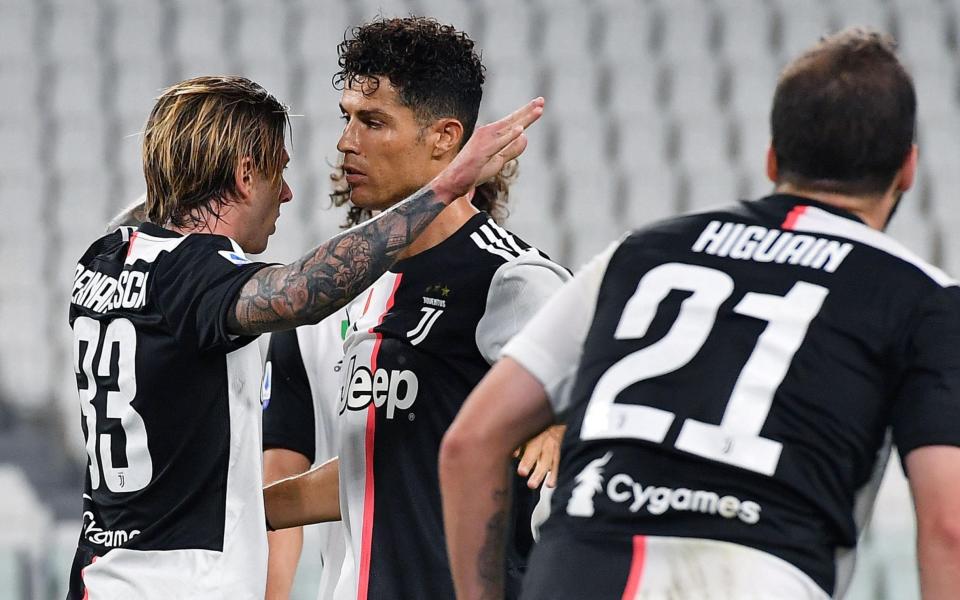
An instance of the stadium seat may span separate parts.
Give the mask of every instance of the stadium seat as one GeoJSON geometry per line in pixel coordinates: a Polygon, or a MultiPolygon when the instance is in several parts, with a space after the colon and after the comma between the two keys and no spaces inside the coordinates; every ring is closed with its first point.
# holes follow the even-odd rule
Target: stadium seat
{"type": "Polygon", "coordinates": [[[682,119],[716,112],[719,104],[721,71],[713,61],[695,60],[672,61],[666,73],[669,91],[666,109],[672,115],[682,119]]]}
{"type": "Polygon", "coordinates": [[[110,23],[109,48],[113,56],[119,61],[134,61],[153,62],[162,57],[161,46],[166,44],[166,40],[160,39],[171,16],[168,5],[147,0],[109,0],[106,6],[111,18],[110,23]]]}
{"type": "Polygon", "coordinates": [[[741,175],[735,167],[719,165],[692,165],[685,171],[684,184],[686,191],[686,196],[683,200],[683,211],[703,211],[730,204],[740,199],[741,181],[741,175]]]}
{"type": "Polygon", "coordinates": [[[100,50],[101,33],[104,26],[103,9],[95,2],[64,2],[56,5],[56,10],[50,11],[49,29],[42,38],[52,59],[58,61],[97,62],[100,50]]]}
{"type": "Polygon", "coordinates": [[[141,125],[145,120],[156,99],[164,88],[174,83],[167,78],[165,62],[155,54],[144,57],[123,58],[119,60],[111,81],[111,86],[108,91],[119,117],[122,118],[129,115],[140,115],[141,125]]]}
{"type": "Polygon", "coordinates": [[[844,0],[840,2],[834,2],[830,4],[832,15],[833,28],[838,31],[852,26],[864,26],[884,32],[892,33],[894,29],[892,16],[885,4],[876,0],[844,0]]]}
{"type": "Polygon", "coordinates": [[[759,57],[752,60],[744,60],[737,62],[733,66],[731,79],[728,86],[727,109],[736,115],[757,114],[769,115],[770,110],[779,72],[778,65],[767,57],[759,57]]]}
{"type": "Polygon", "coordinates": [[[769,110],[741,114],[734,117],[731,132],[732,141],[735,141],[736,153],[736,160],[745,170],[750,171],[755,169],[761,172],[765,169],[767,150],[771,142],[770,121],[769,110]]]}
{"type": "Polygon", "coordinates": [[[236,30],[230,32],[229,37],[234,41],[230,43],[240,63],[246,65],[253,61],[264,63],[272,63],[276,68],[288,62],[289,53],[290,24],[287,18],[286,3],[248,3],[237,15],[236,30]]]}
{"type": "Polygon", "coordinates": [[[53,159],[53,166],[61,170],[71,170],[75,172],[96,174],[102,171],[106,156],[105,147],[105,132],[99,123],[82,120],[62,123],[57,133],[53,159]]]}
{"type": "Polygon", "coordinates": [[[664,65],[645,56],[619,61],[611,61],[606,64],[609,77],[605,94],[609,94],[609,106],[613,113],[621,115],[639,113],[644,114],[658,111],[659,107],[665,100],[668,75],[664,65]]]}
{"type": "Polygon", "coordinates": [[[679,149],[680,163],[688,169],[698,169],[702,167],[726,167],[732,164],[732,127],[729,121],[717,113],[705,113],[696,117],[692,116],[678,121],[679,149]]]}
{"type": "MultiPolygon", "coordinates": [[[[4,63],[25,64],[31,64],[38,54],[36,8],[36,4],[29,2],[5,2],[0,4],[0,55],[4,63]]],[[[1,89],[14,89],[5,87],[1,89]]]]}
{"type": "Polygon", "coordinates": [[[175,20],[172,44],[173,55],[179,62],[179,71],[176,75],[177,80],[195,76],[227,73],[230,69],[225,46],[227,28],[230,24],[226,18],[226,12],[221,2],[209,2],[197,3],[186,0],[173,0],[175,20]]]}
{"type": "Polygon", "coordinates": [[[661,165],[674,156],[670,155],[676,144],[676,129],[673,123],[662,114],[654,112],[642,113],[612,114],[611,118],[613,125],[611,133],[615,140],[615,156],[623,168],[628,172],[650,165],[661,165]]]}
{"type": "Polygon", "coordinates": [[[601,96],[600,88],[602,69],[585,55],[565,60],[553,61],[547,72],[548,85],[546,95],[552,99],[550,106],[550,114],[563,117],[587,113],[597,113],[598,100],[601,96]]]}
{"type": "Polygon", "coordinates": [[[596,40],[602,23],[598,14],[590,10],[590,4],[583,4],[581,10],[551,10],[549,6],[543,13],[546,18],[543,24],[543,37],[542,56],[562,68],[569,61],[577,61],[595,55],[596,40]]]}
{"type": "Polygon", "coordinates": [[[9,120],[3,119],[0,124],[0,178],[9,173],[14,174],[35,169],[40,161],[40,154],[43,141],[43,131],[39,123],[34,120],[28,119],[9,120]]]}
{"type": "Polygon", "coordinates": [[[346,29],[355,24],[346,8],[346,4],[342,5],[339,10],[331,10],[327,4],[306,0],[298,3],[297,14],[298,21],[293,24],[298,29],[296,46],[297,56],[292,58],[299,58],[310,68],[328,65],[331,73],[336,70],[337,58],[337,45],[343,40],[346,29]]]}
{"type": "Polygon", "coordinates": [[[624,169],[624,226],[629,229],[636,229],[657,220],[675,215],[679,210],[677,199],[679,182],[675,173],[665,164],[652,163],[624,169]]]}
{"type": "Polygon", "coordinates": [[[50,100],[54,118],[69,122],[81,120],[88,122],[94,121],[101,128],[105,122],[103,85],[104,75],[104,64],[99,61],[65,59],[57,63],[52,82],[50,100]]]}
{"type": "Polygon", "coordinates": [[[532,34],[534,23],[532,16],[534,10],[527,3],[513,2],[506,8],[491,0],[484,0],[481,4],[485,15],[483,33],[479,40],[485,63],[491,61],[496,62],[510,60],[528,60],[533,49],[532,34]]]}
{"type": "Polygon", "coordinates": [[[779,43],[780,56],[782,60],[788,60],[794,58],[814,44],[824,35],[831,31],[830,15],[825,4],[817,0],[806,2],[796,2],[792,0],[773,0],[776,6],[778,19],[779,43]]]}
{"type": "Polygon", "coordinates": [[[659,0],[657,4],[664,15],[663,28],[655,34],[660,38],[659,52],[667,60],[699,60],[709,61],[711,54],[716,46],[718,26],[718,18],[711,5],[701,0],[659,0]]]}
{"type": "Polygon", "coordinates": [[[738,67],[744,62],[753,62],[771,55],[772,50],[774,17],[769,8],[762,0],[714,0],[714,4],[718,7],[720,20],[720,50],[723,57],[738,67]]]}
{"type": "Polygon", "coordinates": [[[655,26],[662,17],[647,4],[625,0],[612,1],[608,0],[605,3],[605,24],[600,36],[600,45],[603,55],[617,71],[622,64],[630,64],[650,57],[652,49],[652,38],[655,26]]]}
{"type": "Polygon", "coordinates": [[[546,78],[543,67],[537,62],[521,60],[495,59],[485,61],[487,80],[481,108],[481,122],[487,122],[504,116],[526,101],[545,94],[546,78]]]}

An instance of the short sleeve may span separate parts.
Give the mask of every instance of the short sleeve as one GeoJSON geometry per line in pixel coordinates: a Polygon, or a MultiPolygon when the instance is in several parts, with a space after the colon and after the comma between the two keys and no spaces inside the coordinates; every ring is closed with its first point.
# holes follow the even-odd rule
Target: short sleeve
{"type": "Polygon", "coordinates": [[[294,451],[306,456],[312,465],[315,459],[315,419],[312,393],[302,356],[296,329],[271,334],[262,390],[263,410],[263,449],[280,448],[294,451]]]}
{"type": "Polygon", "coordinates": [[[243,285],[258,271],[268,264],[249,261],[238,246],[224,236],[193,233],[177,249],[164,258],[152,275],[154,280],[150,282],[150,292],[179,342],[193,345],[201,351],[220,350],[229,352],[251,341],[255,337],[240,337],[229,334],[227,330],[227,318],[243,285]]]}
{"type": "Polygon", "coordinates": [[[567,270],[535,252],[529,253],[504,264],[498,268],[491,280],[484,314],[478,323],[475,335],[477,346],[484,358],[491,364],[497,360],[503,347],[533,316],[547,301],[571,276],[567,270]]]}
{"type": "Polygon", "coordinates": [[[562,417],[570,408],[570,394],[574,378],[583,350],[583,345],[592,322],[601,283],[611,256],[621,242],[617,241],[588,263],[548,301],[545,305],[520,332],[507,343],[502,352],[503,356],[510,356],[526,369],[544,386],[554,412],[558,417],[562,417]]]}
{"type": "Polygon", "coordinates": [[[919,309],[916,324],[903,352],[906,362],[906,370],[892,410],[892,424],[894,440],[902,457],[918,447],[933,445],[945,445],[960,446],[960,287],[949,287],[937,291],[919,309]]]}

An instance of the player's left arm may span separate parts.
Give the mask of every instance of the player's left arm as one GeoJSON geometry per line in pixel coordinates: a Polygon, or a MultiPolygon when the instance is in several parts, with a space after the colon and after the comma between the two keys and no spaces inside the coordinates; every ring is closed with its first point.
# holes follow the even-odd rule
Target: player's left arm
{"type": "Polygon", "coordinates": [[[504,584],[504,546],[511,506],[508,474],[513,449],[553,423],[553,415],[544,387],[534,376],[516,361],[508,357],[497,363],[468,398],[443,440],[440,456],[440,478],[443,497],[443,510],[448,550],[458,599],[502,599],[504,584]]]}
{"type": "MultiPolygon", "coordinates": [[[[478,323],[476,337],[478,347],[488,362],[492,363],[498,358],[503,347],[533,316],[571,276],[567,270],[532,251],[527,255],[502,265],[493,276],[488,294],[485,314],[478,323]]],[[[554,425],[540,432],[515,449],[514,457],[519,458],[517,473],[522,477],[528,477],[527,486],[532,489],[538,488],[546,479],[547,486],[554,487],[560,456],[560,446],[566,427],[562,425],[554,425]]]]}
{"type": "Polygon", "coordinates": [[[930,294],[915,312],[911,328],[899,353],[904,359],[904,378],[899,387],[891,411],[893,440],[899,449],[914,501],[917,524],[917,546],[922,596],[927,600],[960,598],[960,513],[957,508],[960,491],[960,358],[956,350],[960,345],[960,286],[949,286],[930,294]]]}
{"type": "Polygon", "coordinates": [[[957,503],[960,496],[960,446],[927,446],[913,450],[906,456],[905,463],[915,507],[917,526],[917,549],[922,597],[926,600],[943,600],[960,598],[960,513],[957,509],[957,503]]]}

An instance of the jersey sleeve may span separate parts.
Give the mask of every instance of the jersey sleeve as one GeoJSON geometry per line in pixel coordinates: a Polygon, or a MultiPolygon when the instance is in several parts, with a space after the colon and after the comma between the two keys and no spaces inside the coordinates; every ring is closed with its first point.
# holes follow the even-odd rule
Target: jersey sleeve
{"type": "Polygon", "coordinates": [[[950,287],[939,290],[925,302],[919,311],[915,326],[903,352],[906,362],[905,377],[895,399],[892,412],[892,424],[894,440],[902,457],[918,447],[933,445],[947,445],[960,446],[960,337],[960,287],[950,287]]]}
{"type": "Polygon", "coordinates": [[[485,311],[477,326],[475,337],[478,349],[490,365],[497,360],[503,347],[533,316],[562,285],[570,279],[570,273],[563,268],[533,251],[500,266],[492,278],[488,293],[485,311]]]}
{"type": "Polygon", "coordinates": [[[574,377],[583,351],[583,345],[592,322],[601,283],[611,256],[621,242],[617,241],[589,262],[547,302],[525,327],[505,345],[501,354],[512,357],[527,370],[544,386],[554,412],[558,417],[562,417],[570,408],[570,394],[574,377]]]}
{"type": "Polygon", "coordinates": [[[201,351],[220,350],[229,352],[250,342],[256,337],[236,336],[227,333],[227,318],[243,285],[258,271],[268,264],[248,261],[240,248],[222,235],[191,235],[176,251],[165,257],[152,276],[151,291],[175,336],[181,343],[192,344],[201,351]]]}
{"type": "Polygon", "coordinates": [[[315,419],[312,393],[296,330],[271,333],[262,389],[263,403],[263,449],[280,448],[294,451],[304,455],[312,465],[316,456],[315,419]]]}

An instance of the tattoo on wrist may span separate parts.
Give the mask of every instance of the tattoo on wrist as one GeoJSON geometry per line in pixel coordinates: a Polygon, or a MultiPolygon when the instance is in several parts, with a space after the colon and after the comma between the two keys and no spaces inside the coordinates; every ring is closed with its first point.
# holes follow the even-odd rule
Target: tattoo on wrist
{"type": "Polygon", "coordinates": [[[400,203],[367,222],[350,229],[322,244],[296,262],[283,267],[271,267],[260,270],[245,284],[229,317],[228,330],[235,334],[256,334],[317,322],[344,305],[375,282],[395,261],[398,254],[412,242],[447,205],[427,186],[400,203]]]}
{"type": "Polygon", "coordinates": [[[477,570],[481,585],[483,599],[500,600],[504,592],[504,547],[509,513],[510,493],[508,487],[495,490],[492,494],[492,498],[496,506],[495,512],[485,526],[486,534],[478,556],[477,570]]]}

